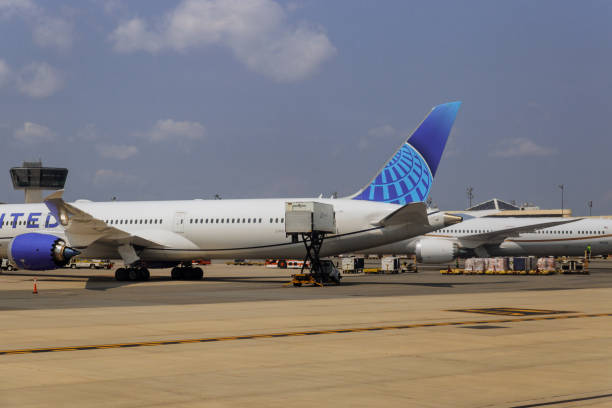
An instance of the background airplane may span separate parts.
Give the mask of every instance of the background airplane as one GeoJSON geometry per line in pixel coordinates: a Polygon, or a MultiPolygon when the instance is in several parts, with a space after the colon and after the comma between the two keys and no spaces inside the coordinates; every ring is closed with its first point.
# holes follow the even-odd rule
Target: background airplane
{"type": "Polygon", "coordinates": [[[407,254],[416,255],[418,263],[439,263],[450,262],[457,257],[524,256],[583,256],[586,249],[590,245],[592,255],[604,255],[612,253],[612,220],[601,218],[564,218],[552,217],[530,218],[508,217],[485,217],[470,218],[462,222],[422,236],[367,250],[362,252],[366,254],[407,254]]]}
{"type": "Polygon", "coordinates": [[[171,275],[176,278],[201,278],[202,270],[191,266],[191,260],[199,258],[297,258],[305,256],[304,242],[294,242],[284,234],[285,202],[314,201],[334,205],[337,231],[326,239],[321,250],[321,256],[351,252],[416,236],[461,220],[438,212],[428,215],[423,201],[427,198],[440,160],[461,102],[453,102],[436,106],[369,183],[352,196],[341,199],[306,198],[120,202],[90,202],[84,199],[69,204],[62,199],[62,190],[52,194],[41,204],[0,205],[0,255],[9,257],[20,269],[41,270],[61,267],[80,251],[86,257],[107,258],[122,258],[127,267],[116,270],[117,280],[149,279],[148,268],[175,266],[171,275]]]}

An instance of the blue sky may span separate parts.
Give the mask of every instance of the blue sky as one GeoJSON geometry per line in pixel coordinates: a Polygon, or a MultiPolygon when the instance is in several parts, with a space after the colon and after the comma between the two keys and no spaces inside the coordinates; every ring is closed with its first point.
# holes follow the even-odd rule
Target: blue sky
{"type": "Polygon", "coordinates": [[[13,191],[7,171],[22,161],[41,158],[45,164],[70,168],[65,197],[107,200],[114,196],[121,200],[212,198],[217,193],[225,198],[306,196],[354,193],[369,180],[435,104],[456,100],[464,101],[432,190],[433,201],[446,210],[466,208],[466,186],[474,186],[476,203],[494,196],[507,200],[530,201],[547,208],[561,206],[559,184],[565,184],[565,202],[577,215],[586,214],[586,201],[594,200],[593,214],[612,214],[612,164],[610,160],[612,117],[612,3],[605,1],[322,1],[222,0],[144,1],[61,1],[0,0],[0,159],[5,165],[0,201],[21,202],[23,193],[13,191]]]}

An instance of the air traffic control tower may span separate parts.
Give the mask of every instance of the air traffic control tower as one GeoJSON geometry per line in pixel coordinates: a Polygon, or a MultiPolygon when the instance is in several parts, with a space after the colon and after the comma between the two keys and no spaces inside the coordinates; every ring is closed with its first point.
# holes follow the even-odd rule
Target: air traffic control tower
{"type": "Polygon", "coordinates": [[[22,167],[14,167],[10,169],[10,173],[14,189],[21,189],[25,190],[25,203],[38,203],[42,202],[42,190],[56,190],[63,189],[64,187],[68,172],[68,168],[43,167],[41,161],[36,162],[23,162],[22,167]]]}

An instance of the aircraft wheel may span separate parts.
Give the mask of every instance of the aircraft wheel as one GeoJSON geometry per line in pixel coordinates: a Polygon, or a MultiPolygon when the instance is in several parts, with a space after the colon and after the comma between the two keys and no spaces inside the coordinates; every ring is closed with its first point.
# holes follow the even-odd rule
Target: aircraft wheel
{"type": "Polygon", "coordinates": [[[13,271],[13,266],[9,264],[6,269],[8,270],[6,271],[13,271]]]}
{"type": "Polygon", "coordinates": [[[129,280],[132,281],[134,281],[139,280],[140,276],[139,270],[134,268],[129,268],[128,271],[129,280]]]}
{"type": "Polygon", "coordinates": [[[148,269],[146,268],[142,268],[141,273],[142,271],[142,280],[145,281],[146,281],[150,280],[150,273],[148,269]]]}
{"type": "Polygon", "coordinates": [[[69,267],[72,269],[76,269],[76,264],[73,264],[69,267]]]}
{"type": "Polygon", "coordinates": [[[201,268],[197,267],[196,268],[192,268],[192,279],[197,280],[201,280],[203,277],[203,271],[201,268]]]}
{"type": "Polygon", "coordinates": [[[184,274],[183,273],[182,269],[178,267],[174,267],[171,271],[171,278],[174,280],[178,280],[182,279],[184,274]]]}
{"type": "Polygon", "coordinates": [[[124,281],[128,280],[129,276],[127,270],[124,268],[118,268],[115,273],[115,277],[117,281],[124,281]]]}

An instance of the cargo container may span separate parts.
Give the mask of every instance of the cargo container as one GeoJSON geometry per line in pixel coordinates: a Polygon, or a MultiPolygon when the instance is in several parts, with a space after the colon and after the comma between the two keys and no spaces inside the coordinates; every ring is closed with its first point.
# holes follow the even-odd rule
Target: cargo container
{"type": "Polygon", "coordinates": [[[341,261],[341,269],[342,273],[351,274],[362,273],[364,268],[364,259],[357,257],[344,257],[341,261]]]}
{"type": "Polygon", "coordinates": [[[326,233],[336,233],[335,215],[333,205],[312,201],[314,202],[285,202],[285,233],[290,234],[309,233],[315,231],[326,233]]]}

